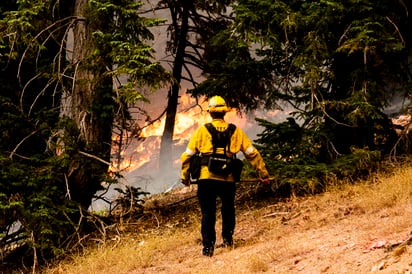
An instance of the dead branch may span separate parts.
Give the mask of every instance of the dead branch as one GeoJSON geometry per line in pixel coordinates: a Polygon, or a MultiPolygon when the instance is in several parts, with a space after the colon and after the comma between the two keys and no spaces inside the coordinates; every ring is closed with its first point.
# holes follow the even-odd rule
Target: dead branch
{"type": "Polygon", "coordinates": [[[395,253],[399,250],[406,248],[407,245],[412,245],[412,236],[409,237],[409,238],[404,241],[392,244],[389,244],[385,246],[385,251],[389,252],[390,251],[395,251],[395,253]]]}
{"type": "Polygon", "coordinates": [[[110,166],[111,164],[111,163],[104,160],[94,155],[81,151],[79,151],[79,154],[81,154],[88,157],[92,158],[101,162],[105,164],[110,166]]]}
{"type": "Polygon", "coordinates": [[[402,44],[405,45],[406,43],[397,25],[387,16],[385,18],[393,25],[396,30],[396,33],[400,36],[398,37],[402,40],[402,44]]]}
{"type": "Polygon", "coordinates": [[[176,201],[170,202],[172,203],[167,203],[159,205],[157,205],[152,207],[148,207],[145,209],[150,210],[161,210],[159,209],[174,207],[184,202],[192,199],[197,197],[197,196],[196,192],[195,194],[192,194],[188,197],[183,198],[176,201]]]}
{"type": "MultiPolygon", "coordinates": [[[[86,20],[83,18],[78,17],[74,16],[70,16],[72,17],[67,17],[57,21],[47,27],[41,31],[34,37],[31,40],[31,42],[33,42],[37,40],[44,32],[48,31],[54,27],[65,21],[69,20],[69,23],[65,23],[70,26],[70,21],[71,23],[73,19],[80,20],[86,20]]],[[[18,68],[18,73],[17,77],[20,78],[20,74],[23,61],[29,49],[30,44],[29,46],[27,46],[21,57],[18,68]]],[[[52,35],[49,35],[47,39],[50,39],[48,38],[52,35]]],[[[53,33],[54,31],[50,32],[53,33]]],[[[45,43],[47,41],[46,39],[45,43]]]]}
{"type": "Polygon", "coordinates": [[[27,136],[22,139],[16,146],[11,153],[10,152],[9,158],[12,159],[14,154],[16,154],[17,149],[29,138],[38,132],[38,130],[36,130],[34,131],[27,136]]]}

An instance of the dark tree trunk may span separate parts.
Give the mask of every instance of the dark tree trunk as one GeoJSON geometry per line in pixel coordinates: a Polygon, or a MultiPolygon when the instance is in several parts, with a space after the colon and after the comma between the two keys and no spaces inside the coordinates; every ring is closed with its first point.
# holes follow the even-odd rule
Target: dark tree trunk
{"type": "Polygon", "coordinates": [[[104,71],[107,65],[102,58],[97,59],[89,57],[94,48],[91,34],[92,30],[90,25],[85,18],[83,13],[87,4],[87,0],[76,0],[75,9],[74,14],[79,18],[74,27],[74,35],[72,60],[74,71],[74,86],[68,102],[70,108],[67,112],[69,116],[74,122],[78,130],[77,146],[77,150],[72,156],[69,174],[69,185],[71,198],[76,201],[80,202],[82,206],[87,208],[91,203],[93,196],[100,187],[103,176],[107,173],[108,163],[110,159],[111,137],[113,116],[110,107],[112,104],[111,100],[112,85],[112,81],[110,77],[104,76],[104,71]]]}
{"type": "Polygon", "coordinates": [[[172,161],[173,137],[179,94],[180,86],[182,75],[182,71],[184,63],[185,53],[187,42],[188,28],[189,8],[183,5],[182,10],[181,26],[177,35],[177,42],[176,55],[174,61],[173,72],[173,77],[175,81],[169,91],[168,98],[168,102],[166,112],[166,117],[164,130],[161,141],[159,163],[160,170],[170,170],[172,167],[172,161]]]}

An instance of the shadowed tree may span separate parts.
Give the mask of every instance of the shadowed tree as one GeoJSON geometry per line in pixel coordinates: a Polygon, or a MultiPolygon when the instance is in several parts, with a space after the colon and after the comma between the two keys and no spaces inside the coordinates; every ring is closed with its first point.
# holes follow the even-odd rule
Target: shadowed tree
{"type": "Polygon", "coordinates": [[[20,254],[32,255],[34,267],[40,261],[71,248],[82,231],[85,214],[79,212],[88,208],[96,191],[102,187],[101,183],[111,179],[108,174],[112,137],[112,127],[119,109],[125,109],[125,105],[143,99],[140,89],[157,88],[167,80],[167,72],[152,58],[153,50],[147,43],[154,37],[148,29],[163,20],[149,19],[139,16],[138,11],[142,4],[131,0],[73,0],[56,1],[3,1],[0,5],[1,18],[0,23],[0,62],[2,71],[0,97],[1,110],[0,195],[0,225],[2,236],[0,240],[4,260],[19,258],[20,254]],[[125,79],[120,84],[119,77],[125,79]]]}
{"type": "Polygon", "coordinates": [[[114,116],[121,104],[134,102],[132,98],[139,98],[137,89],[143,86],[157,86],[162,79],[166,79],[160,65],[150,62],[152,49],[143,42],[154,38],[147,27],[157,24],[161,20],[153,19],[147,19],[139,17],[137,11],[142,4],[131,1],[95,1],[77,0],[74,7],[73,34],[73,51],[70,59],[73,76],[72,86],[65,90],[62,102],[62,115],[74,122],[76,133],[68,132],[70,136],[77,133],[76,150],[71,151],[72,159],[68,172],[69,187],[72,198],[87,208],[90,204],[93,196],[100,187],[101,182],[105,180],[110,162],[114,116]],[[129,83],[113,86],[117,76],[127,75],[129,83]]]}
{"type": "Polygon", "coordinates": [[[228,0],[222,1],[201,1],[171,0],[160,0],[157,5],[157,9],[168,9],[170,16],[170,23],[168,27],[169,38],[167,42],[166,52],[172,54],[171,63],[171,69],[173,80],[172,84],[168,92],[168,97],[164,130],[161,140],[160,155],[160,169],[163,170],[172,168],[172,149],[173,135],[178,104],[182,81],[187,81],[193,86],[197,86],[197,77],[192,74],[192,69],[198,69],[203,70],[206,64],[204,60],[203,53],[208,44],[208,39],[227,26],[226,20],[230,20],[227,14],[227,8],[232,1],[228,0]]]}

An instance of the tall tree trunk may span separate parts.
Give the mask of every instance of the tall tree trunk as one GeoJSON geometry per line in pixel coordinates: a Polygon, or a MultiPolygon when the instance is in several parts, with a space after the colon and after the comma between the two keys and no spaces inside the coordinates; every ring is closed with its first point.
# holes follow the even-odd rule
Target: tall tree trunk
{"type": "Polygon", "coordinates": [[[74,85],[70,97],[67,101],[70,105],[68,113],[78,130],[78,135],[76,143],[77,149],[72,156],[69,173],[69,185],[71,198],[81,203],[82,206],[87,207],[90,205],[94,194],[100,189],[100,183],[107,170],[110,157],[111,138],[113,115],[110,108],[111,103],[112,82],[110,77],[104,76],[104,70],[107,65],[101,58],[90,58],[94,48],[91,25],[84,16],[84,12],[87,5],[88,0],[76,0],[74,15],[79,18],[74,25],[73,34],[74,34],[72,62],[74,70],[74,85]]]}
{"type": "Polygon", "coordinates": [[[182,75],[182,71],[184,63],[185,53],[187,43],[188,27],[189,9],[185,4],[182,8],[182,13],[181,26],[177,36],[177,46],[172,73],[173,73],[174,82],[169,91],[168,98],[168,102],[166,110],[166,117],[164,131],[161,140],[159,163],[160,170],[171,170],[173,161],[172,157],[173,141],[173,137],[179,94],[180,86],[182,75]]]}

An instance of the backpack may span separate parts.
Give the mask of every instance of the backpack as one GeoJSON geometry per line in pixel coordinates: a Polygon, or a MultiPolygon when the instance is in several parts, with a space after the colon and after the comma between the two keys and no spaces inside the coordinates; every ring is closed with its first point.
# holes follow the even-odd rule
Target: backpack
{"type": "Polygon", "coordinates": [[[229,157],[225,154],[228,148],[230,153],[231,138],[236,128],[235,124],[230,124],[226,130],[222,132],[217,130],[211,123],[204,124],[212,136],[213,151],[212,155],[208,156],[208,160],[207,164],[209,171],[215,174],[222,176],[227,176],[232,173],[233,173],[235,181],[240,181],[240,174],[243,164],[242,160],[236,159],[235,154],[233,157],[229,157]],[[223,148],[224,152],[223,154],[216,154],[217,148],[223,148]],[[240,168],[240,172],[239,171],[239,165],[241,165],[240,168]]]}

